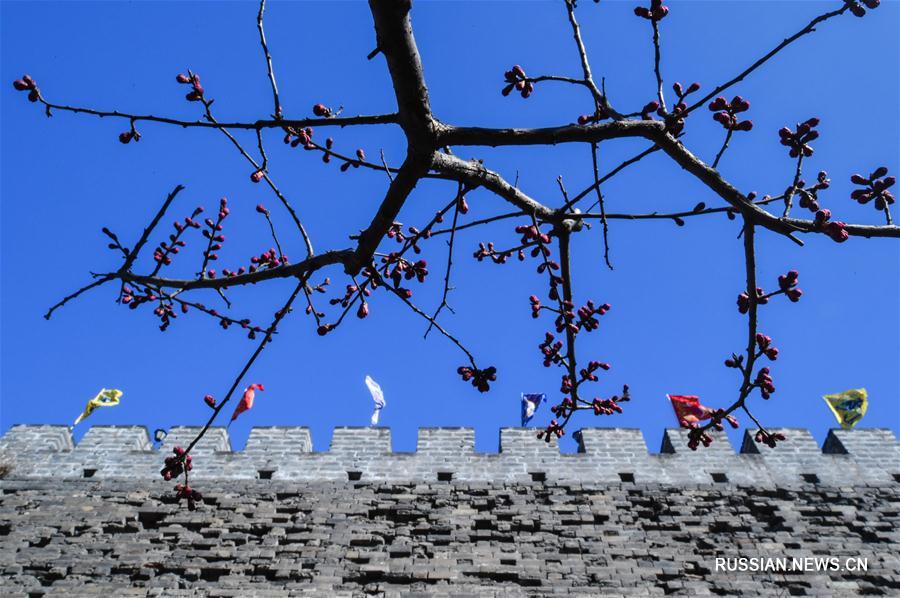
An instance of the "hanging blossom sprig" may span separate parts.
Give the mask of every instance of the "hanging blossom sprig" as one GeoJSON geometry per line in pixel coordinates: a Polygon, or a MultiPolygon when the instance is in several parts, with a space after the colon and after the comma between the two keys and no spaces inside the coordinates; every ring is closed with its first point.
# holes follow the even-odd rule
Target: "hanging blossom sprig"
{"type": "Polygon", "coordinates": [[[866,177],[859,174],[851,175],[851,182],[864,187],[852,191],[850,197],[862,206],[874,200],[874,206],[876,210],[884,212],[887,224],[891,226],[892,222],[889,206],[895,202],[894,196],[888,189],[896,183],[896,178],[892,176],[885,176],[889,173],[887,167],[881,166],[866,177]]]}

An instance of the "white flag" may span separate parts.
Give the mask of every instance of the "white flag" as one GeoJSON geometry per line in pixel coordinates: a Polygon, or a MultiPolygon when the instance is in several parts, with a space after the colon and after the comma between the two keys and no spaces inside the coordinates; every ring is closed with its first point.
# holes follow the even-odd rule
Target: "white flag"
{"type": "Polygon", "coordinates": [[[365,379],[365,383],[371,394],[375,405],[373,414],[371,418],[371,425],[377,425],[381,409],[383,409],[386,404],[382,389],[368,374],[365,379]]]}

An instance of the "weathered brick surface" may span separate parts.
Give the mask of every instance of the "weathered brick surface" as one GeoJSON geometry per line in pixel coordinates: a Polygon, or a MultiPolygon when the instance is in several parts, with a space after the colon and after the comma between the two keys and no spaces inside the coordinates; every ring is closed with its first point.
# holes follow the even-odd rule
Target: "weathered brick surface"
{"type": "Polygon", "coordinates": [[[64,427],[18,427],[0,439],[0,460],[14,466],[0,488],[0,596],[72,595],[143,596],[408,596],[787,595],[842,596],[861,594],[900,595],[900,462],[896,438],[884,429],[831,433],[822,452],[808,432],[788,429],[789,442],[775,451],[745,443],[742,454],[735,454],[725,440],[709,453],[685,451],[681,430],[668,431],[661,455],[648,455],[643,437],[635,430],[582,430],[582,453],[561,456],[555,447],[534,441],[533,431],[503,430],[500,454],[474,454],[474,435],[467,429],[422,430],[416,454],[391,453],[388,429],[336,429],[331,452],[311,453],[308,429],[270,428],[254,430],[245,451],[232,452],[223,429],[194,458],[207,471],[194,482],[205,493],[205,504],[192,513],[172,501],[171,485],[158,479],[161,455],[152,450],[142,427],[93,428],[76,447],[64,427]],[[715,557],[865,557],[868,571],[716,572],[715,557]],[[272,471],[272,480],[254,480],[259,471],[272,471]],[[360,473],[359,481],[348,481],[348,470],[360,473]]]}

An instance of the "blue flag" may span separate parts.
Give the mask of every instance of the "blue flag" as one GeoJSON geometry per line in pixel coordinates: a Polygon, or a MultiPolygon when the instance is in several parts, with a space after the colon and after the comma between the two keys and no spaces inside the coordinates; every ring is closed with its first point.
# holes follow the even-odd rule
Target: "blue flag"
{"type": "Polygon", "coordinates": [[[541,403],[545,401],[545,394],[528,394],[522,393],[521,426],[524,427],[530,422],[541,403]]]}

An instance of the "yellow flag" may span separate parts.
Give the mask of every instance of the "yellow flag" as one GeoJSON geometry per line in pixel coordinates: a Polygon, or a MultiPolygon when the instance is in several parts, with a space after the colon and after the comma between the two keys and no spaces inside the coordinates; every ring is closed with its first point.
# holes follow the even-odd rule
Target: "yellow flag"
{"type": "Polygon", "coordinates": [[[124,394],[122,391],[115,389],[106,389],[104,388],[93,398],[89,400],[82,414],[75,420],[74,425],[76,425],[89,416],[97,407],[111,407],[119,404],[120,397],[124,394]]]}
{"type": "Polygon", "coordinates": [[[852,429],[865,414],[868,406],[867,391],[864,389],[852,389],[840,393],[822,396],[830,408],[843,429],[852,429]]]}

